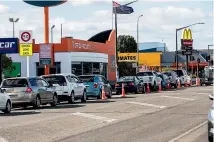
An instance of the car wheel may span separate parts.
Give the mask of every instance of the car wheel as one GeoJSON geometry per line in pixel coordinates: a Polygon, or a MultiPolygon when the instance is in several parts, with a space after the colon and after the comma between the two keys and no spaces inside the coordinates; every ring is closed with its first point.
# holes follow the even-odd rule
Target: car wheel
{"type": "Polygon", "coordinates": [[[69,97],[69,101],[67,101],[71,104],[73,104],[75,100],[74,95],[74,93],[72,91],[71,94],[69,97]]]}
{"type": "Polygon", "coordinates": [[[139,94],[139,87],[137,85],[136,89],[135,94],[139,94]]]}
{"type": "Polygon", "coordinates": [[[175,83],[174,87],[176,89],[178,85],[176,81],[176,85],[175,83]]]}
{"type": "Polygon", "coordinates": [[[153,91],[156,91],[157,89],[156,83],[154,81],[153,87],[153,91]]]}
{"type": "Polygon", "coordinates": [[[142,93],[145,93],[146,91],[146,86],[144,84],[142,88],[142,93]]]}
{"type": "Polygon", "coordinates": [[[209,142],[213,142],[213,137],[212,136],[208,136],[208,140],[209,142]]]}
{"type": "Polygon", "coordinates": [[[108,94],[107,98],[112,98],[112,90],[109,90],[109,96],[108,94]]]}
{"type": "Polygon", "coordinates": [[[86,102],[87,98],[86,91],[84,89],[83,94],[83,95],[81,99],[81,102],[86,102]]]}
{"type": "Polygon", "coordinates": [[[11,111],[11,105],[10,101],[7,101],[6,105],[5,110],[2,111],[5,113],[10,113],[11,111]]]}
{"type": "Polygon", "coordinates": [[[116,91],[116,95],[120,95],[120,92],[118,91],[116,91]]]}
{"type": "Polygon", "coordinates": [[[58,99],[56,93],[53,97],[53,102],[51,104],[52,107],[55,107],[57,105],[58,99]]]}
{"type": "Polygon", "coordinates": [[[36,99],[35,103],[33,107],[36,108],[40,108],[41,106],[41,100],[39,96],[37,96],[36,99]]]}

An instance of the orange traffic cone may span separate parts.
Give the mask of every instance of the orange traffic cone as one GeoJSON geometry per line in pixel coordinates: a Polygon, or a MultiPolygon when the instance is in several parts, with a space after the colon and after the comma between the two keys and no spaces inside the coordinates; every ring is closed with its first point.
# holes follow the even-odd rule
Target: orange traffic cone
{"type": "Polygon", "coordinates": [[[150,87],[148,82],[147,85],[147,93],[150,93],[150,87]]]}
{"type": "Polygon", "coordinates": [[[124,86],[124,84],[122,84],[122,97],[125,97],[126,96],[124,86]]]}
{"type": "Polygon", "coordinates": [[[186,80],[185,85],[185,87],[188,87],[187,82],[186,80]]]}
{"type": "Polygon", "coordinates": [[[181,88],[180,80],[178,78],[178,88],[181,88]]]}
{"type": "Polygon", "coordinates": [[[107,99],[104,88],[104,84],[102,87],[102,100],[106,100],[107,99]]]}
{"type": "Polygon", "coordinates": [[[170,81],[168,81],[167,88],[170,89],[171,89],[170,81]]]}
{"type": "Polygon", "coordinates": [[[159,87],[158,92],[161,92],[162,91],[161,80],[159,83],[159,87]]]}

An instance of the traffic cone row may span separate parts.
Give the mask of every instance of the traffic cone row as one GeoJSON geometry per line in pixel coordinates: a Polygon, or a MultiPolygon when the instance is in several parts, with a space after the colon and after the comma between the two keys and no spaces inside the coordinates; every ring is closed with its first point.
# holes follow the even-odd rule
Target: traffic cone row
{"type": "Polygon", "coordinates": [[[147,85],[147,93],[150,93],[150,87],[148,82],[147,85]]]}
{"type": "Polygon", "coordinates": [[[200,78],[196,78],[196,86],[200,86],[200,78]]]}
{"type": "Polygon", "coordinates": [[[179,78],[178,80],[178,84],[177,88],[181,88],[181,84],[179,78]]]}

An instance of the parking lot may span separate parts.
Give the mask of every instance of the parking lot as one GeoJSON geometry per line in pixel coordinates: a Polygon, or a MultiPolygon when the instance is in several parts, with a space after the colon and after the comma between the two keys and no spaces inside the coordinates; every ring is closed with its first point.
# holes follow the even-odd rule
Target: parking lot
{"type": "Polygon", "coordinates": [[[118,95],[113,96],[112,99],[102,100],[90,100],[85,103],[66,104],[61,104],[56,107],[52,108],[48,106],[44,106],[40,109],[37,110],[32,108],[12,110],[11,114],[0,114],[0,136],[2,141],[16,142],[20,141],[25,142],[39,142],[58,141],[69,142],[73,141],[84,142],[96,142],[123,141],[144,142],[153,141],[162,142],[187,141],[198,142],[207,141],[207,129],[206,124],[208,111],[211,107],[212,103],[208,98],[208,94],[213,92],[213,86],[199,86],[195,87],[188,87],[175,90],[163,91],[160,93],[134,94],[127,94],[125,98],[122,98],[118,95]]]}

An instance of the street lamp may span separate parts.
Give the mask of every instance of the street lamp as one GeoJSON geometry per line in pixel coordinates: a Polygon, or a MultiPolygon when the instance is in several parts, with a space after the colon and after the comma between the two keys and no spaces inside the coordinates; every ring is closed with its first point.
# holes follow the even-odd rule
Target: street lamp
{"type": "Polygon", "coordinates": [[[142,16],[143,18],[143,15],[140,15],[137,20],[137,64],[136,73],[140,72],[139,71],[139,21],[142,16]]]}
{"type": "MultiPolygon", "coordinates": [[[[181,28],[176,29],[176,67],[178,70],[178,49],[177,36],[177,32],[183,29],[196,25],[201,24],[206,24],[204,23],[198,22],[200,23],[195,23],[181,28]]],[[[188,65],[187,64],[187,66],[188,66],[188,65]]]]}
{"type": "Polygon", "coordinates": [[[53,43],[53,30],[55,27],[55,25],[52,25],[51,30],[51,43],[53,43]]]}
{"type": "Polygon", "coordinates": [[[13,39],[15,36],[15,32],[14,27],[16,22],[17,23],[19,20],[19,18],[13,19],[15,18],[9,18],[9,22],[12,22],[13,26],[13,39]]]}

